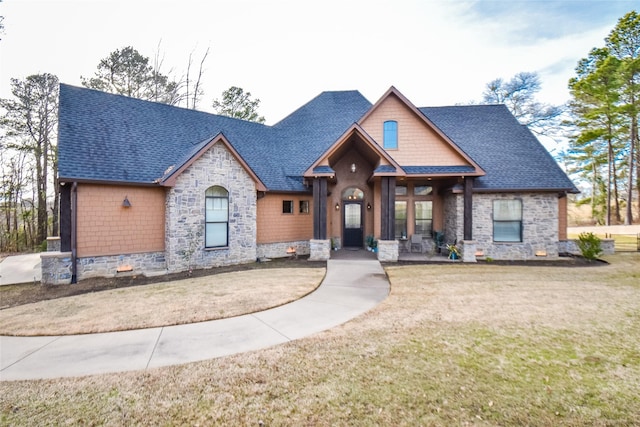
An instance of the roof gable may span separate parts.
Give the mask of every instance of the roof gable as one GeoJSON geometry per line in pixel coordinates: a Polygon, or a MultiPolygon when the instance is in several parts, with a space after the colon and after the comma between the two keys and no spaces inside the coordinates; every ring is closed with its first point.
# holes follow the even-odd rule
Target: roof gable
{"type": "Polygon", "coordinates": [[[398,130],[398,147],[386,150],[389,155],[407,171],[411,170],[413,174],[422,174],[429,175],[427,167],[447,167],[450,174],[456,174],[453,170],[460,170],[463,165],[467,175],[481,175],[485,173],[475,161],[456,145],[454,141],[440,131],[429,119],[395,88],[391,87],[385,94],[369,111],[359,122],[380,146],[383,146],[383,124],[388,121],[396,121],[398,130]]]}
{"type": "Polygon", "coordinates": [[[256,190],[266,192],[267,188],[237,152],[225,137],[221,133],[210,139],[203,141],[203,143],[196,145],[196,149],[188,153],[184,158],[176,164],[169,167],[166,171],[164,176],[157,181],[162,185],[170,187],[174,186],[178,177],[212,147],[216,144],[222,144],[233,156],[256,183],[256,190]]]}
{"type": "Polygon", "coordinates": [[[330,166],[331,158],[336,156],[340,156],[339,152],[349,143],[355,141],[361,146],[360,150],[368,152],[369,157],[377,157],[377,167],[374,171],[374,176],[402,176],[406,174],[397,162],[386,152],[356,123],[355,123],[333,144],[305,171],[304,176],[308,178],[313,177],[325,176],[333,178],[336,174],[330,166]]]}

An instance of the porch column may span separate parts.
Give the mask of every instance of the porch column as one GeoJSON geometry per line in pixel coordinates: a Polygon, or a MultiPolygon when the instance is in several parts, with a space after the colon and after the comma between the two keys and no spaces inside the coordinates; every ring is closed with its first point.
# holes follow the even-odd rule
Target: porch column
{"type": "Polygon", "coordinates": [[[380,240],[395,240],[395,193],[396,181],[395,177],[381,177],[381,233],[380,240]]]}
{"type": "Polygon", "coordinates": [[[472,215],[473,207],[473,184],[474,178],[470,177],[464,177],[464,223],[463,230],[464,240],[472,240],[472,228],[473,224],[472,220],[473,214],[472,215]]]}
{"type": "Polygon", "coordinates": [[[59,189],[60,193],[59,221],[60,223],[60,250],[63,252],[71,252],[71,230],[72,226],[71,215],[71,183],[66,183],[65,185],[61,185],[59,189]]]}
{"type": "Polygon", "coordinates": [[[327,179],[323,177],[319,178],[315,178],[313,182],[313,195],[314,199],[313,208],[313,238],[316,240],[327,240],[327,179]]]}

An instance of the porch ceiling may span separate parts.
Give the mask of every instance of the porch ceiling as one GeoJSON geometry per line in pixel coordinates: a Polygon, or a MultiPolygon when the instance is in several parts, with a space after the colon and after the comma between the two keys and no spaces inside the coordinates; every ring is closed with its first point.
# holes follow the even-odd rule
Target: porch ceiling
{"type": "Polygon", "coordinates": [[[352,134],[347,141],[339,146],[328,158],[329,164],[333,166],[350,151],[355,151],[366,161],[374,168],[380,164],[381,156],[377,153],[357,134],[352,134]]]}

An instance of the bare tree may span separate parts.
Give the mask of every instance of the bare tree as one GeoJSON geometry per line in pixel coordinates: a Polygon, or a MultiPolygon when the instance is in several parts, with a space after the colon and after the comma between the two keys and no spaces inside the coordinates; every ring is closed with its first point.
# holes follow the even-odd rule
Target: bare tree
{"type": "Polygon", "coordinates": [[[36,238],[38,243],[45,242],[48,232],[48,216],[47,197],[49,180],[57,175],[57,162],[52,166],[50,162],[57,148],[55,141],[57,125],[58,99],[59,82],[55,75],[45,74],[32,75],[23,80],[11,79],[12,93],[15,99],[0,99],[0,105],[4,111],[1,123],[8,139],[7,148],[13,149],[27,153],[31,158],[35,167],[35,182],[34,197],[37,201],[37,229],[36,238]]]}
{"type": "Polygon", "coordinates": [[[520,72],[508,81],[499,78],[487,83],[483,96],[483,102],[493,104],[505,104],[514,116],[523,124],[527,126],[535,133],[548,136],[554,132],[558,124],[558,119],[565,109],[560,106],[555,106],[538,102],[535,97],[542,87],[537,73],[525,72],[520,72]]]}
{"type": "Polygon", "coordinates": [[[191,86],[191,78],[190,80],[191,67],[193,60],[193,51],[190,53],[188,63],[186,77],[186,108],[196,109],[199,102],[204,93],[201,87],[201,82],[202,76],[204,72],[203,67],[206,59],[209,53],[210,48],[208,47],[200,62],[197,77],[195,83],[194,83],[192,92],[190,94],[191,86]]]}

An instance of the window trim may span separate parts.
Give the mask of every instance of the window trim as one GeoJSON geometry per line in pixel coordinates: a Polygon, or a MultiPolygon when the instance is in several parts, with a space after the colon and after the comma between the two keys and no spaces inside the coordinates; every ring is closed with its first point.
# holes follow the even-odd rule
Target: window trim
{"type": "Polygon", "coordinates": [[[225,187],[215,185],[208,187],[205,191],[205,216],[204,220],[205,224],[204,241],[204,249],[207,250],[225,248],[229,246],[229,207],[230,203],[229,192],[225,187]],[[211,199],[214,200],[218,199],[222,199],[226,200],[226,221],[207,221],[207,201],[211,199]],[[207,243],[207,224],[225,224],[226,233],[225,240],[225,244],[223,245],[208,246],[207,243]],[[213,188],[218,188],[224,190],[226,194],[226,197],[218,196],[210,196],[206,193],[211,189],[215,189],[213,188]]]}
{"type": "Polygon", "coordinates": [[[282,200],[282,214],[285,215],[293,215],[295,211],[294,206],[294,200],[282,200]],[[288,203],[289,205],[289,209],[287,210],[285,210],[285,204],[288,203]]]}
{"type": "Polygon", "coordinates": [[[383,123],[383,147],[386,151],[388,149],[393,150],[398,149],[398,122],[394,120],[388,120],[383,123]]]}
{"type": "Polygon", "coordinates": [[[523,232],[524,234],[523,225],[523,220],[524,204],[522,198],[504,199],[493,199],[492,204],[492,236],[493,242],[498,243],[523,243],[523,232]],[[519,204],[519,220],[508,220],[496,219],[496,202],[504,202],[506,201],[517,201],[519,204]],[[508,223],[519,224],[519,233],[518,240],[496,240],[496,223],[506,224],[508,223]]]}
{"type": "Polygon", "coordinates": [[[433,200],[426,200],[414,199],[413,203],[414,215],[413,221],[414,223],[414,233],[418,234],[422,234],[423,236],[428,237],[433,235],[433,200]],[[429,211],[431,214],[429,218],[420,218],[419,220],[417,213],[418,213],[417,204],[420,203],[427,203],[431,205],[429,211]],[[418,222],[420,221],[429,224],[429,229],[418,233],[418,222]]]}

